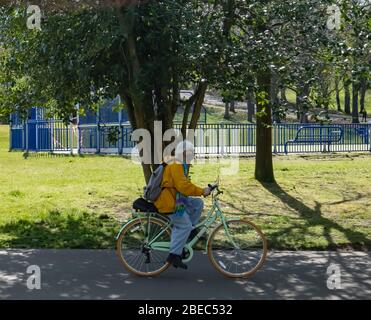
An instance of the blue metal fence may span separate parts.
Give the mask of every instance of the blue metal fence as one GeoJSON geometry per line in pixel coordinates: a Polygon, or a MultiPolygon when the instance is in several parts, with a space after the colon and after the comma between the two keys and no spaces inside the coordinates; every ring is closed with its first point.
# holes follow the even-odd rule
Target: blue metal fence
{"type": "MultiPolygon", "coordinates": [[[[123,121],[122,115],[104,110],[98,114],[90,113],[83,117],[78,117],[78,124],[66,126],[61,120],[45,119],[35,110],[28,121],[22,121],[17,115],[12,115],[10,134],[10,150],[19,150],[57,152],[106,153],[130,154],[135,145],[131,139],[132,129],[128,123],[123,121]],[[112,124],[108,121],[118,121],[112,124]]],[[[341,152],[371,151],[371,124],[340,124],[323,126],[318,124],[275,124],[272,128],[272,151],[277,154],[290,153],[341,152]]],[[[200,155],[247,154],[254,154],[256,150],[256,124],[204,124],[200,123],[193,138],[196,149],[196,153],[200,155]]],[[[180,135],[181,124],[175,124],[175,131],[180,135]]]]}
{"type": "Polygon", "coordinates": [[[371,151],[370,146],[370,137],[371,124],[344,124],[330,125],[308,124],[276,124],[273,129],[273,147],[275,153],[299,153],[308,153],[328,151],[331,152],[344,152],[367,151],[371,151]],[[299,132],[309,127],[310,129],[305,136],[305,140],[296,139],[299,132]],[[329,136],[330,129],[333,135],[329,136]],[[341,134],[336,132],[341,131],[341,134]],[[287,150],[284,149],[286,145],[287,150]]]}
{"type": "Polygon", "coordinates": [[[34,120],[28,120],[28,121],[20,125],[11,124],[10,135],[10,150],[18,150],[38,152],[72,152],[74,148],[77,148],[77,143],[74,144],[74,136],[76,135],[74,126],[66,126],[61,120],[44,120],[40,121],[34,120]]]}

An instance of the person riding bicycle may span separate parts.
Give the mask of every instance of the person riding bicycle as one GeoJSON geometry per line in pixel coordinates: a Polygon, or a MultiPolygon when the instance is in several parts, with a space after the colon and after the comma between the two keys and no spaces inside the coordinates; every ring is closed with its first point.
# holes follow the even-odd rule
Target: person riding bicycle
{"type": "Polygon", "coordinates": [[[187,269],[187,265],[181,261],[184,255],[184,247],[195,225],[199,222],[204,206],[203,200],[197,197],[210,195],[211,191],[209,187],[201,188],[195,185],[190,181],[188,176],[190,164],[194,157],[194,146],[190,141],[184,140],[177,145],[175,152],[175,158],[167,162],[167,165],[164,170],[161,186],[162,190],[160,195],[154,203],[159,213],[172,213],[168,215],[173,225],[170,247],[170,252],[167,261],[176,267],[187,269]]]}

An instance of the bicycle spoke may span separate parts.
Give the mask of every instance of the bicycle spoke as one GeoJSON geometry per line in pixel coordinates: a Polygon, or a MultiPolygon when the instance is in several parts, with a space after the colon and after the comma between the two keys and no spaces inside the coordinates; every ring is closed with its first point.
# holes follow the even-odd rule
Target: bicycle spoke
{"type": "Polygon", "coordinates": [[[140,260],[141,254],[137,254],[139,255],[136,255],[135,259],[133,261],[133,266],[134,268],[138,260],[140,260]]]}
{"type": "Polygon", "coordinates": [[[165,255],[168,253],[161,251],[153,250],[149,244],[152,239],[156,239],[155,241],[163,242],[170,241],[170,237],[168,225],[161,221],[154,219],[150,219],[150,226],[148,226],[148,220],[138,219],[138,221],[126,230],[124,235],[120,237],[120,246],[121,256],[126,265],[137,272],[143,274],[156,272],[167,265],[165,255]],[[148,250],[147,253],[142,250],[148,250]]]}
{"type": "Polygon", "coordinates": [[[160,262],[162,258],[162,257],[158,252],[154,251],[152,251],[154,257],[158,257],[159,259],[160,260],[156,260],[160,262]]]}
{"type": "Polygon", "coordinates": [[[153,253],[154,253],[152,257],[154,258],[155,263],[162,264],[164,263],[165,259],[161,259],[163,258],[160,256],[156,256],[159,258],[157,259],[154,251],[153,253]]]}
{"type": "Polygon", "coordinates": [[[129,264],[130,265],[134,260],[137,256],[138,255],[134,255],[134,253],[132,257],[129,256],[127,259],[127,260],[129,264]]]}
{"type": "Polygon", "coordinates": [[[143,263],[144,258],[145,260],[145,256],[143,255],[141,255],[139,260],[138,263],[138,268],[136,268],[137,270],[142,271],[141,268],[141,267],[143,263]]]}
{"type": "Polygon", "coordinates": [[[213,264],[222,271],[230,275],[243,275],[253,271],[260,265],[265,255],[264,247],[264,241],[262,237],[250,223],[242,220],[236,220],[227,223],[228,230],[225,229],[223,225],[217,228],[212,234],[211,247],[209,250],[209,254],[211,254],[216,264],[213,264]]]}

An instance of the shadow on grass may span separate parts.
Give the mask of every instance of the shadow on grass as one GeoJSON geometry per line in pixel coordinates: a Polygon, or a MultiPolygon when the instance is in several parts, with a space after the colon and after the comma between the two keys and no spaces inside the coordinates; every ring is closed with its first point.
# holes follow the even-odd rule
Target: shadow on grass
{"type": "MultiPolygon", "coordinates": [[[[315,207],[312,209],[282,189],[280,185],[276,183],[262,183],[262,186],[274,196],[281,200],[285,204],[295,211],[298,215],[305,220],[305,224],[302,226],[303,236],[307,233],[311,233],[307,230],[311,227],[319,226],[323,227],[323,235],[327,241],[328,245],[328,249],[335,249],[340,247],[334,240],[331,235],[331,230],[336,230],[344,235],[348,242],[347,244],[340,246],[355,249],[367,250],[371,248],[371,239],[361,232],[344,227],[334,221],[323,216],[321,210],[322,204],[316,201],[315,207]]],[[[278,239],[291,231],[295,226],[291,226],[274,232],[270,236],[274,242],[278,242],[278,239]]],[[[351,200],[344,199],[344,200],[333,203],[333,204],[337,204],[349,201],[351,200]]],[[[360,199],[363,195],[358,194],[356,199],[360,199]]]]}
{"type": "MultiPolygon", "coordinates": [[[[131,159],[131,155],[129,154],[112,154],[106,153],[108,154],[100,153],[77,153],[79,154],[68,152],[64,153],[42,152],[27,152],[27,151],[22,153],[23,158],[26,159],[30,158],[31,159],[37,159],[58,158],[69,158],[73,159],[84,158],[116,158],[120,157],[122,158],[131,159]]],[[[14,152],[14,153],[19,151],[11,151],[14,152]]]]}
{"type": "Polygon", "coordinates": [[[61,153],[43,152],[26,152],[28,151],[22,153],[22,155],[24,159],[33,158],[39,158],[37,159],[44,158],[70,158],[68,157],[74,158],[76,155],[69,153],[61,153]]]}
{"type": "Polygon", "coordinates": [[[0,226],[0,247],[7,248],[82,248],[91,249],[114,248],[115,244],[115,238],[120,226],[118,222],[108,216],[85,212],[71,213],[65,214],[55,210],[49,212],[43,219],[29,220],[23,219],[8,223],[0,226]]]}

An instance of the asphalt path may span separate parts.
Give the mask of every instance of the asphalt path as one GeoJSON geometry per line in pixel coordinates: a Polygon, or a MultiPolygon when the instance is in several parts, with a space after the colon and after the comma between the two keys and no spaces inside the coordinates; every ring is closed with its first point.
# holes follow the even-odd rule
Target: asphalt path
{"type": "Polygon", "coordinates": [[[189,270],[182,270],[171,267],[159,276],[152,278],[143,278],[132,275],[124,269],[113,250],[67,250],[0,250],[0,299],[146,299],[166,299],[175,300],[198,299],[354,299],[371,299],[371,275],[370,252],[302,251],[270,251],[266,262],[260,271],[247,280],[229,279],[218,273],[209,262],[206,254],[198,251],[189,265],[189,270]],[[26,271],[30,266],[37,266],[40,270],[40,288],[28,289],[27,282],[35,284],[28,278],[34,274],[26,271]]]}

